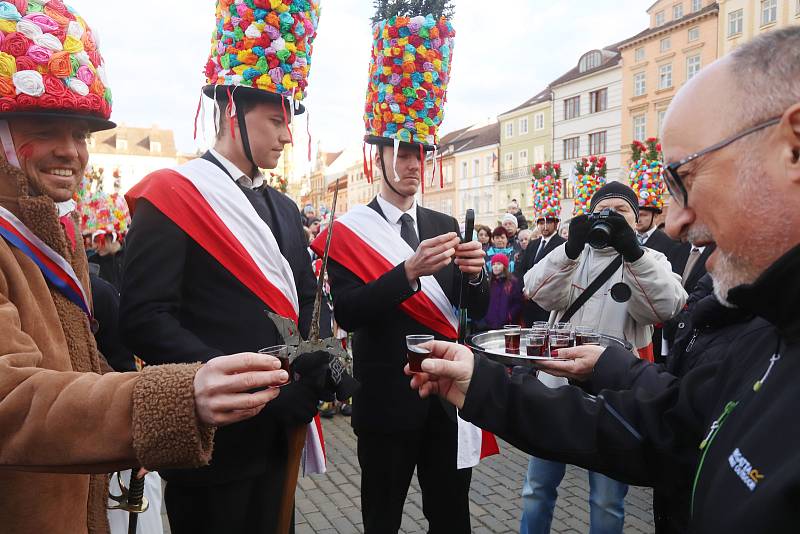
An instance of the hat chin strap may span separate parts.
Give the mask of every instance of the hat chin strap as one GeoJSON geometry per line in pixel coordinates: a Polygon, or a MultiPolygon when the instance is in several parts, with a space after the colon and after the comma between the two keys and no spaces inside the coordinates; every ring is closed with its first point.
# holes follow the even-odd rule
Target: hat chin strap
{"type": "Polygon", "coordinates": [[[7,120],[0,120],[0,142],[2,145],[6,160],[14,167],[21,168],[20,162],[19,162],[8,122],[7,120]]]}
{"type": "Polygon", "coordinates": [[[251,149],[245,118],[245,113],[237,113],[237,119],[239,127],[242,146],[243,148],[244,154],[248,161],[252,164],[255,169],[259,169],[254,160],[251,149]]]}

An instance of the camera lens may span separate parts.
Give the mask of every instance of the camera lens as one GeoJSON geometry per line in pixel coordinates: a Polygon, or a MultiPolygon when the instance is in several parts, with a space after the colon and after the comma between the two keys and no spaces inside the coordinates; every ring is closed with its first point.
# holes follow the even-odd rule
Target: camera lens
{"type": "Polygon", "coordinates": [[[612,232],[612,229],[610,225],[603,221],[598,221],[593,224],[588,236],[587,242],[592,248],[599,249],[606,248],[609,244],[612,232]]]}

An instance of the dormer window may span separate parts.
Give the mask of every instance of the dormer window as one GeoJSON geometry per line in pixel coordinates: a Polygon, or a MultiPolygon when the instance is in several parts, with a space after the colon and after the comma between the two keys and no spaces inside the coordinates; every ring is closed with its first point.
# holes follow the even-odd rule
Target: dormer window
{"type": "Polygon", "coordinates": [[[600,66],[602,62],[602,54],[598,51],[593,51],[584,55],[581,59],[579,65],[579,72],[584,72],[596,68],[600,66]]]}

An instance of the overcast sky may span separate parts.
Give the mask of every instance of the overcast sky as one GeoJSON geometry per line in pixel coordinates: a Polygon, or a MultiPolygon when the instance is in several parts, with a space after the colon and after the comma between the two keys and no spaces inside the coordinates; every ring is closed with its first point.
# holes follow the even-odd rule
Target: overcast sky
{"type": "MultiPolygon", "coordinates": [[[[455,0],[456,15],[453,21],[456,32],[452,75],[442,134],[498,116],[536,94],[550,82],[574,66],[585,51],[618,42],[646,28],[649,20],[645,12],[651,0],[496,0],[489,2],[473,0],[455,0]],[[487,9],[486,5],[503,6],[503,10],[487,9]]],[[[138,0],[134,2],[67,0],[99,34],[101,51],[107,63],[114,100],[113,120],[133,126],[157,125],[174,130],[179,151],[190,152],[203,147],[203,138],[193,141],[193,127],[214,21],[214,3],[210,0],[138,0]]],[[[306,104],[310,111],[310,128],[315,147],[319,140],[324,150],[336,150],[359,142],[364,133],[362,118],[371,42],[371,0],[323,0],[319,31],[314,50],[306,104]]]]}

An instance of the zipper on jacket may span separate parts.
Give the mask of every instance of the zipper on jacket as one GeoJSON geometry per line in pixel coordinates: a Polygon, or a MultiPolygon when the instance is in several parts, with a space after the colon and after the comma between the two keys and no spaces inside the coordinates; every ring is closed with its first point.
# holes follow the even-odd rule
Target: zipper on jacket
{"type": "Polygon", "coordinates": [[[685,350],[685,352],[691,352],[691,351],[699,333],[699,329],[695,328],[693,331],[693,335],[690,341],[685,350]]]}
{"type": "Polygon", "coordinates": [[[706,437],[702,441],[699,448],[703,453],[700,459],[693,484],[692,490],[691,507],[691,514],[693,517],[694,500],[696,488],[706,455],[709,449],[711,444],[726,420],[740,402],[736,401],[730,401],[725,405],[723,412],[712,424],[706,437]]]}

